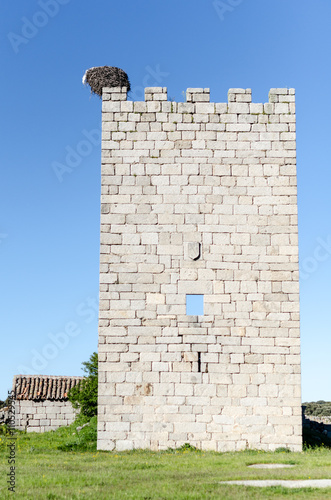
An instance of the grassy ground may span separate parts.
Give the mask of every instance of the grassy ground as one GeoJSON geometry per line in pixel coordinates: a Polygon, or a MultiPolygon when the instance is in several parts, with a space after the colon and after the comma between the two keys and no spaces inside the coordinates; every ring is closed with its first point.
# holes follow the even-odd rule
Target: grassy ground
{"type": "MultiPolygon", "coordinates": [[[[16,497],[24,499],[125,499],[180,499],[276,499],[290,496],[294,499],[331,499],[331,489],[320,489],[290,490],[278,487],[260,489],[251,487],[220,485],[219,481],[242,479],[314,479],[331,478],[331,450],[327,448],[309,449],[302,453],[292,453],[280,452],[270,453],[254,451],[231,453],[203,452],[185,448],[174,451],[170,450],[162,452],[139,451],[127,452],[99,452],[95,451],[94,426],[85,427],[78,435],[74,426],[53,432],[41,434],[19,434],[16,446],[16,497]],[[294,468],[279,470],[265,470],[251,469],[246,466],[255,463],[276,463],[294,464],[294,468]]],[[[8,471],[6,442],[7,438],[0,436],[0,499],[11,498],[12,493],[7,491],[6,478],[8,471]]]]}

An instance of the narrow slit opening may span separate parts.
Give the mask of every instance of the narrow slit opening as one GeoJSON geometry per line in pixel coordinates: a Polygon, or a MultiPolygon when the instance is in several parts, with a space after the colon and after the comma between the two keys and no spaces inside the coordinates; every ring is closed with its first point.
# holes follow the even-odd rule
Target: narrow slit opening
{"type": "Polygon", "coordinates": [[[201,372],[201,352],[198,352],[198,372],[201,372]]]}

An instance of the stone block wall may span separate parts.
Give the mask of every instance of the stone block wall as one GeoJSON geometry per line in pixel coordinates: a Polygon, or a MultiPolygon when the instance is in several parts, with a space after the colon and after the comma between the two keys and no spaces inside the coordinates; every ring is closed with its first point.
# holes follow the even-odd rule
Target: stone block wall
{"type": "Polygon", "coordinates": [[[19,430],[25,430],[28,432],[43,432],[53,430],[55,430],[60,427],[70,425],[75,420],[78,411],[73,408],[70,401],[51,401],[45,400],[41,401],[19,400],[15,402],[15,416],[16,414],[15,428],[19,430]]]}
{"type": "Polygon", "coordinates": [[[145,102],[127,102],[125,88],[103,89],[100,283],[98,448],[103,450],[142,448],[163,449],[189,443],[200,448],[222,451],[252,448],[271,450],[285,446],[297,451],[302,448],[301,425],[298,241],[295,123],[295,89],[270,89],[268,103],[251,103],[251,89],[230,89],[227,103],[209,103],[209,89],[187,89],[187,102],[168,102],[166,88],[145,88],[145,102]],[[186,315],[186,294],[203,294],[204,315],[186,315]]]}

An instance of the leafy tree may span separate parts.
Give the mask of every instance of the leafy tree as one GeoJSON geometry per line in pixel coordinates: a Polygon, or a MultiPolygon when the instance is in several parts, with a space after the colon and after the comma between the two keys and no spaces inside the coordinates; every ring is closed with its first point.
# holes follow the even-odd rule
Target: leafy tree
{"type": "Polygon", "coordinates": [[[83,380],[69,391],[68,398],[74,408],[80,408],[80,415],[90,418],[97,415],[97,404],[98,382],[98,356],[95,351],[90,357],[89,361],[83,362],[82,365],[84,366],[83,371],[88,374],[83,380]]]}
{"type": "Polygon", "coordinates": [[[306,415],[317,416],[331,416],[331,402],[320,400],[321,401],[314,402],[310,402],[304,403],[304,406],[306,406],[305,413],[306,415]]]}
{"type": "Polygon", "coordinates": [[[0,400],[0,408],[3,408],[9,406],[10,401],[10,397],[7,397],[4,401],[0,400]]]}

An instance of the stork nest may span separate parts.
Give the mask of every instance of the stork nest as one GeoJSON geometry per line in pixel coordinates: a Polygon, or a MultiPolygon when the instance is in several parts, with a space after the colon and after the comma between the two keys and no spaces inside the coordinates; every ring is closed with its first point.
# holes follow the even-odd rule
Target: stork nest
{"type": "Polygon", "coordinates": [[[89,85],[91,89],[91,93],[99,95],[101,98],[102,94],[102,87],[127,87],[127,91],[130,92],[131,86],[127,75],[122,69],[115,67],[103,66],[101,67],[94,67],[87,70],[84,75],[83,80],[83,84],[89,85]]]}

